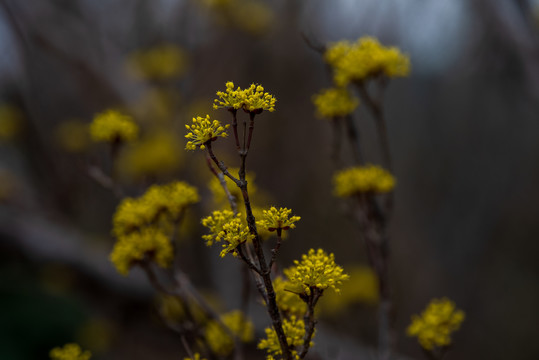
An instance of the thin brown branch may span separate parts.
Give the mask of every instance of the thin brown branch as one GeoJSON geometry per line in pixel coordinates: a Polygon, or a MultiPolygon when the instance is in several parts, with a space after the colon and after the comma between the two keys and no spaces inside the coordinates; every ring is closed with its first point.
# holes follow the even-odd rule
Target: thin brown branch
{"type": "Polygon", "coordinates": [[[310,294],[307,298],[305,302],[307,303],[307,311],[304,317],[305,332],[303,344],[302,349],[299,356],[302,360],[306,356],[311,344],[311,341],[314,333],[316,322],[314,315],[314,310],[317,303],[319,299],[322,295],[323,291],[315,287],[310,287],[310,294]]]}

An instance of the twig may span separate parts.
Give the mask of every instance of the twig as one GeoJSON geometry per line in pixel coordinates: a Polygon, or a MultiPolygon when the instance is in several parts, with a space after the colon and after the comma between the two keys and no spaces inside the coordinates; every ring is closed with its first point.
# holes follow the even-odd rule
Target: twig
{"type": "Polygon", "coordinates": [[[307,311],[304,317],[305,332],[303,346],[299,356],[302,360],[305,357],[310,347],[312,337],[314,333],[316,322],[314,315],[314,311],[316,304],[323,292],[324,291],[314,287],[310,287],[310,295],[304,300],[307,304],[307,311]]]}
{"type": "Polygon", "coordinates": [[[272,254],[268,267],[268,271],[271,271],[271,269],[276,259],[277,255],[278,252],[282,242],[282,230],[281,228],[277,228],[276,230],[277,234],[277,242],[275,246],[272,250],[272,254]]]}

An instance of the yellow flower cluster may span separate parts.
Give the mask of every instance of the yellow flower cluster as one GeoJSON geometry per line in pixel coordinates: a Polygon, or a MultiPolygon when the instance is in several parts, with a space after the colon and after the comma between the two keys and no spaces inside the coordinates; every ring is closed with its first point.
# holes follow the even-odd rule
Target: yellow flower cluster
{"type": "Polygon", "coordinates": [[[270,210],[263,210],[263,219],[256,222],[258,226],[265,229],[271,232],[278,229],[287,230],[295,228],[295,223],[301,219],[299,216],[295,216],[289,217],[292,210],[285,208],[279,208],[271,207],[270,210]]]}
{"type": "Polygon", "coordinates": [[[52,360],[89,360],[91,357],[91,353],[88,351],[83,351],[79,345],[75,343],[69,343],[61,347],[56,347],[51,350],[49,354],[52,360]]]}
{"type": "Polygon", "coordinates": [[[147,255],[159,265],[163,267],[168,267],[173,257],[173,249],[169,239],[166,234],[180,217],[186,207],[199,201],[197,189],[184,182],[177,181],[164,185],[153,185],[140,198],[126,198],[119,205],[113,217],[113,233],[118,238],[111,253],[110,259],[120,273],[126,276],[134,262],[142,260],[147,255]]]}
{"type": "Polygon", "coordinates": [[[440,299],[433,299],[420,316],[412,315],[412,322],[407,329],[407,335],[417,337],[420,344],[425,350],[431,350],[435,347],[441,347],[450,345],[451,341],[450,334],[459,329],[465,317],[465,313],[461,310],[457,309],[454,302],[446,298],[440,299]]]}
{"type": "Polygon", "coordinates": [[[334,260],[334,254],[328,254],[322,249],[315,250],[311,248],[308,253],[303,255],[301,261],[295,260],[294,262],[295,266],[289,267],[283,271],[293,286],[297,286],[307,295],[311,295],[311,287],[321,290],[332,288],[337,292],[341,291],[336,287],[341,285],[342,281],[349,279],[349,275],[345,274],[343,268],[337,265],[334,260]]]}
{"type": "Polygon", "coordinates": [[[137,78],[159,80],[174,78],[181,76],[185,71],[187,63],[187,56],[181,49],[174,45],[168,44],[164,44],[147,50],[135,52],[128,57],[128,68],[133,76],[137,78]]]}
{"type": "Polygon", "coordinates": [[[274,14],[269,6],[266,2],[258,0],[201,0],[198,2],[207,6],[218,18],[220,23],[236,27],[240,30],[245,31],[253,35],[263,35],[267,33],[268,27],[272,25],[274,14]]]}
{"type": "Polygon", "coordinates": [[[366,36],[359,39],[354,43],[347,41],[340,41],[331,45],[324,55],[325,60],[334,68],[334,80],[337,85],[344,86],[351,82],[358,81],[362,81],[370,77],[382,74],[388,77],[408,76],[410,69],[410,64],[409,57],[401,53],[399,49],[395,47],[386,47],[380,44],[376,38],[366,36]]]}
{"type": "MultiPolygon", "coordinates": [[[[210,321],[207,325],[204,332],[206,341],[213,352],[220,356],[228,356],[234,350],[234,342],[233,340],[217,321],[210,321]]],[[[241,311],[235,310],[222,315],[221,318],[222,323],[242,342],[249,342],[253,340],[254,336],[254,324],[246,318],[241,311]]]]}
{"type": "Polygon", "coordinates": [[[346,266],[347,272],[350,276],[350,280],[342,284],[340,293],[328,293],[323,296],[318,303],[317,308],[321,315],[329,317],[338,313],[345,311],[350,304],[360,303],[368,305],[373,305],[377,303],[379,299],[378,282],[376,274],[370,267],[362,265],[346,266]]]}
{"type": "Polygon", "coordinates": [[[322,92],[313,96],[312,100],[316,108],[316,111],[318,116],[332,119],[338,117],[342,117],[352,113],[359,106],[359,101],[356,97],[352,96],[346,88],[331,88],[320,91],[322,92]]]}
{"type": "Polygon", "coordinates": [[[173,257],[173,248],[168,237],[160,230],[150,227],[145,228],[140,231],[132,232],[127,235],[119,237],[110,255],[110,260],[115,266],[118,272],[123,275],[127,275],[131,266],[136,262],[142,260],[147,255],[160,266],[164,268],[169,267],[173,257]]]}
{"type": "Polygon", "coordinates": [[[208,246],[213,244],[214,240],[216,242],[224,241],[220,255],[222,257],[229,253],[233,253],[234,257],[238,255],[236,249],[241,244],[254,238],[246,224],[242,221],[240,213],[235,216],[232,211],[227,210],[220,211],[215,211],[209,216],[202,219],[202,225],[209,229],[210,233],[202,236],[208,246]]]}
{"type": "Polygon", "coordinates": [[[174,133],[162,131],[156,131],[133,143],[128,146],[119,154],[118,163],[118,168],[121,174],[130,178],[135,178],[154,177],[172,172],[178,169],[181,164],[183,147],[182,140],[174,133]]]}
{"type": "Polygon", "coordinates": [[[264,87],[256,84],[251,84],[249,88],[243,90],[239,87],[234,91],[234,82],[226,82],[226,89],[224,92],[220,91],[217,92],[218,99],[214,99],[214,109],[224,108],[231,109],[238,109],[243,108],[246,112],[259,113],[265,110],[272,112],[275,110],[275,106],[276,100],[274,96],[264,91],[264,87]]]}
{"type": "MultiPolygon", "coordinates": [[[[213,214],[201,220],[202,225],[208,228],[210,233],[201,237],[206,241],[206,246],[211,246],[215,242],[219,242],[221,239],[220,235],[223,231],[223,226],[235,218],[234,213],[229,210],[224,210],[220,211],[218,210],[211,213],[213,214]]],[[[240,218],[240,213],[236,217],[240,218]]]]}
{"type": "Polygon", "coordinates": [[[90,135],[93,141],[100,142],[129,141],[135,140],[138,135],[138,127],[130,116],[123,114],[116,110],[109,110],[96,115],[90,125],[90,135]]]}
{"type": "Polygon", "coordinates": [[[303,316],[307,309],[307,304],[300,298],[296,292],[301,292],[302,290],[292,284],[287,280],[282,277],[276,277],[273,282],[273,284],[276,296],[276,301],[278,306],[280,310],[286,314],[295,315],[299,317],[303,316]]]}
{"type": "MultiPolygon", "coordinates": [[[[292,356],[296,358],[299,352],[293,348],[298,347],[303,345],[305,333],[305,326],[304,321],[291,315],[290,319],[283,319],[283,330],[286,336],[289,345],[292,349],[292,356]]],[[[265,328],[266,339],[261,339],[257,346],[258,349],[266,350],[268,354],[268,359],[273,359],[273,357],[282,355],[282,351],[280,345],[276,332],[272,327],[265,328]]],[[[314,345],[312,340],[310,346],[314,345]]]]}
{"type": "Polygon", "coordinates": [[[348,197],[358,193],[365,192],[384,193],[392,191],[395,185],[396,180],[389,172],[379,166],[373,165],[368,165],[362,166],[353,167],[340,171],[335,174],[333,179],[334,185],[334,192],[336,196],[343,197],[348,197]]]}
{"type": "Polygon", "coordinates": [[[199,196],[196,188],[184,182],[178,181],[163,185],[153,185],[140,198],[125,198],[119,205],[113,217],[113,233],[117,236],[125,235],[143,227],[157,224],[165,216],[175,221],[185,207],[199,202],[199,196]]]}
{"type": "Polygon", "coordinates": [[[205,149],[205,144],[215,140],[219,137],[226,137],[229,135],[224,131],[230,126],[228,125],[222,126],[218,120],[211,121],[209,115],[205,115],[207,116],[204,118],[198,116],[192,120],[193,124],[191,125],[185,125],[187,130],[189,131],[185,137],[189,140],[186,146],[186,150],[194,150],[198,147],[203,150],[205,149]]]}
{"type": "Polygon", "coordinates": [[[243,223],[239,217],[233,219],[227,223],[223,225],[222,230],[219,236],[224,241],[223,248],[219,256],[223,257],[227,254],[232,252],[234,256],[237,256],[237,247],[241,244],[251,240],[255,237],[250,232],[249,228],[243,223]]]}

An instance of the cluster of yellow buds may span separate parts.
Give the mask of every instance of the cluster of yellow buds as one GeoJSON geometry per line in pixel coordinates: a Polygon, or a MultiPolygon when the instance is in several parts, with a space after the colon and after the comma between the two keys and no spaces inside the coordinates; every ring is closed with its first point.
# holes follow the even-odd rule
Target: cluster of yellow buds
{"type": "Polygon", "coordinates": [[[440,299],[433,299],[428,305],[426,309],[422,312],[420,316],[412,315],[412,322],[407,329],[407,335],[417,337],[420,344],[425,350],[431,350],[437,347],[444,347],[450,345],[451,341],[451,333],[459,329],[461,324],[464,320],[466,314],[461,310],[457,309],[454,302],[446,298],[440,299]]]}
{"type": "MultiPolygon", "coordinates": [[[[231,354],[234,348],[234,341],[230,336],[223,328],[219,322],[212,320],[207,325],[204,332],[205,338],[212,352],[220,356],[227,356],[231,354]]],[[[253,340],[254,336],[254,326],[252,322],[244,316],[242,312],[238,310],[235,310],[222,315],[220,319],[224,325],[228,328],[233,335],[243,342],[249,342],[253,340]]]]}
{"type": "Polygon", "coordinates": [[[205,149],[207,143],[215,140],[219,137],[227,137],[228,135],[225,130],[231,125],[222,126],[218,120],[211,121],[210,116],[206,115],[205,119],[198,116],[192,120],[193,124],[191,125],[185,125],[187,130],[189,131],[185,137],[189,140],[186,145],[186,150],[194,150],[198,147],[203,150],[205,149]]]}
{"type": "Polygon", "coordinates": [[[409,57],[401,53],[399,49],[395,47],[386,47],[380,44],[377,39],[367,36],[359,39],[354,43],[347,41],[340,41],[331,45],[326,51],[324,55],[325,60],[331,65],[334,70],[334,81],[339,86],[345,86],[351,82],[362,81],[370,77],[380,75],[384,75],[388,77],[400,77],[407,76],[410,71],[410,64],[409,57]]]}
{"type": "Polygon", "coordinates": [[[257,221],[257,226],[265,229],[271,232],[279,229],[283,230],[294,229],[295,227],[294,223],[302,219],[298,216],[294,216],[290,217],[292,210],[285,208],[280,208],[272,207],[268,210],[263,210],[262,212],[263,216],[262,220],[257,221]]]}
{"type": "Polygon", "coordinates": [[[322,90],[319,94],[314,95],[312,99],[316,109],[318,116],[332,119],[338,117],[343,117],[352,113],[359,106],[359,100],[355,97],[345,88],[331,88],[322,90]]]}
{"type": "Polygon", "coordinates": [[[132,141],[137,138],[139,129],[137,125],[130,116],[123,114],[116,110],[109,110],[96,115],[90,125],[90,135],[92,140],[98,142],[132,141]]]}
{"type": "Polygon", "coordinates": [[[336,173],[333,180],[334,184],[334,194],[340,197],[348,197],[355,194],[368,192],[381,193],[386,193],[392,191],[395,185],[396,180],[387,170],[375,165],[368,165],[349,168],[336,173]]]}
{"type": "Polygon", "coordinates": [[[214,109],[224,108],[237,110],[241,108],[250,113],[260,113],[265,110],[272,112],[275,110],[275,106],[276,100],[274,96],[264,91],[264,87],[256,84],[251,84],[249,88],[243,90],[238,86],[234,91],[234,82],[227,82],[225,91],[218,91],[217,93],[218,99],[214,99],[214,109]]]}
{"type": "Polygon", "coordinates": [[[91,353],[88,351],[83,351],[79,345],[75,343],[69,343],[61,347],[56,347],[51,350],[49,354],[52,360],[89,360],[91,357],[91,353]]]}
{"type": "MultiPolygon", "coordinates": [[[[291,351],[293,358],[298,358],[298,352],[295,348],[303,345],[305,333],[305,324],[303,320],[295,316],[291,316],[290,319],[284,319],[282,326],[287,339],[288,344],[292,350],[291,351]]],[[[282,356],[282,351],[276,332],[272,327],[265,328],[266,338],[259,341],[257,348],[264,350],[268,353],[268,359],[272,359],[276,356],[282,356]]],[[[315,345],[311,342],[310,346],[315,345]]]]}

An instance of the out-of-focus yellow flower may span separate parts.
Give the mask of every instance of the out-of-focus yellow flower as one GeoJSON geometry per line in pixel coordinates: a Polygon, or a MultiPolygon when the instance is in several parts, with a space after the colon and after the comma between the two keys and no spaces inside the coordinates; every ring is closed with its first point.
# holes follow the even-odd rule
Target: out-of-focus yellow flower
{"type": "Polygon", "coordinates": [[[5,140],[11,140],[18,134],[22,127],[23,115],[19,109],[11,105],[5,104],[0,105],[0,141],[5,140]]]}
{"type": "MultiPolygon", "coordinates": [[[[205,337],[208,344],[214,353],[221,356],[227,356],[234,350],[234,342],[233,340],[217,321],[210,321],[205,330],[205,337]]],[[[242,342],[249,342],[253,340],[254,336],[254,327],[251,321],[245,317],[241,311],[235,310],[222,315],[221,320],[226,327],[242,342]]]]}
{"type": "Polygon", "coordinates": [[[69,152],[76,153],[85,151],[87,149],[90,142],[88,127],[85,122],[78,120],[69,120],[61,123],[56,129],[56,138],[57,142],[62,149],[69,152]]]}
{"type": "Polygon", "coordinates": [[[312,99],[315,106],[317,115],[321,117],[332,119],[338,117],[342,117],[351,114],[359,106],[359,101],[356,97],[352,96],[346,88],[332,88],[323,90],[318,94],[314,95],[312,99]]]}
{"type": "Polygon", "coordinates": [[[234,27],[253,35],[262,35],[266,33],[274,18],[274,14],[271,8],[264,2],[257,0],[201,0],[200,2],[208,8],[217,18],[222,24],[229,26],[234,27]]]}
{"type": "Polygon", "coordinates": [[[198,116],[192,120],[193,124],[191,125],[184,125],[189,132],[184,136],[189,140],[186,146],[186,150],[194,150],[198,147],[204,151],[206,144],[217,139],[219,137],[227,137],[228,135],[225,130],[231,125],[222,126],[218,120],[211,121],[210,116],[206,115],[205,119],[198,116]]]}
{"type": "Polygon", "coordinates": [[[100,142],[130,141],[137,139],[139,129],[137,125],[130,116],[123,114],[116,110],[108,110],[104,112],[96,115],[90,125],[90,135],[93,141],[100,142]]]}
{"type": "Polygon", "coordinates": [[[339,86],[346,86],[349,82],[362,81],[370,77],[378,75],[384,75],[388,77],[400,77],[407,76],[410,71],[410,64],[409,57],[401,53],[399,49],[395,47],[386,47],[380,44],[377,39],[367,36],[359,39],[354,43],[346,41],[340,41],[330,45],[324,56],[325,60],[334,68],[334,81],[339,86]]]}
{"type": "Polygon", "coordinates": [[[73,343],[69,343],[61,347],[55,347],[50,351],[49,355],[52,360],[89,360],[91,357],[91,353],[88,351],[82,351],[81,347],[77,344],[73,343]]]}
{"type": "Polygon", "coordinates": [[[295,265],[284,270],[283,272],[287,277],[292,285],[302,288],[306,295],[311,295],[311,286],[320,290],[331,288],[338,292],[341,290],[337,287],[342,284],[342,281],[349,279],[349,275],[345,274],[343,268],[337,265],[334,260],[334,254],[328,254],[322,249],[315,250],[311,248],[308,253],[303,255],[301,261],[295,260],[294,263],[295,265]]]}
{"type": "Polygon", "coordinates": [[[119,236],[110,255],[110,260],[115,266],[118,272],[123,275],[127,275],[131,267],[136,261],[141,261],[147,256],[161,267],[168,268],[172,262],[173,256],[173,247],[168,237],[161,231],[155,228],[148,227],[138,231],[132,232],[126,235],[119,236]]]}
{"type": "Polygon", "coordinates": [[[323,295],[318,304],[317,308],[322,315],[330,316],[339,312],[343,311],[350,305],[354,303],[361,303],[369,305],[373,305],[377,303],[379,299],[378,282],[376,275],[370,267],[360,265],[358,266],[346,266],[347,272],[350,276],[350,280],[345,282],[340,286],[341,291],[338,293],[331,292],[323,295]]]}
{"type": "Polygon", "coordinates": [[[371,165],[364,166],[358,166],[339,171],[335,174],[333,179],[334,185],[334,192],[337,197],[348,197],[360,193],[365,192],[384,193],[392,191],[395,185],[396,180],[389,172],[379,166],[371,165]]]}
{"type": "Polygon", "coordinates": [[[454,302],[446,298],[440,299],[433,299],[428,305],[426,309],[422,312],[420,316],[412,315],[412,322],[406,330],[408,336],[417,337],[421,346],[427,350],[431,350],[436,347],[443,347],[451,344],[451,333],[459,329],[461,324],[464,320],[466,314],[461,310],[457,309],[454,302]]]}
{"type": "MultiPolygon", "coordinates": [[[[298,352],[295,348],[303,345],[305,333],[305,326],[304,321],[291,315],[290,319],[283,319],[283,330],[286,336],[288,344],[291,348],[291,353],[294,358],[298,357],[298,352]]],[[[267,350],[268,358],[276,356],[282,356],[282,352],[277,335],[272,326],[265,329],[266,339],[261,339],[257,346],[260,349],[267,350]]],[[[314,346],[312,340],[310,346],[314,346]]]]}
{"type": "Polygon", "coordinates": [[[163,185],[153,185],[140,198],[126,198],[122,200],[113,216],[113,233],[117,236],[126,235],[145,227],[159,225],[164,218],[173,222],[177,220],[180,214],[190,205],[197,203],[199,200],[198,190],[185,182],[178,181],[163,185]]]}
{"type": "Polygon", "coordinates": [[[126,147],[120,154],[118,160],[118,168],[120,173],[125,177],[138,179],[146,177],[157,177],[161,175],[168,174],[178,169],[182,163],[183,153],[183,146],[180,139],[176,135],[171,132],[157,131],[140,140],[126,147]]]}
{"type": "Polygon", "coordinates": [[[172,44],[165,44],[145,50],[142,50],[132,53],[128,58],[127,64],[129,72],[133,77],[142,79],[159,80],[171,79],[180,77],[185,73],[187,66],[187,54],[177,46],[172,44]]]}

